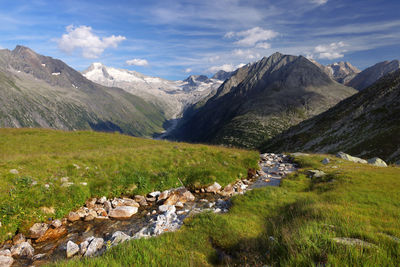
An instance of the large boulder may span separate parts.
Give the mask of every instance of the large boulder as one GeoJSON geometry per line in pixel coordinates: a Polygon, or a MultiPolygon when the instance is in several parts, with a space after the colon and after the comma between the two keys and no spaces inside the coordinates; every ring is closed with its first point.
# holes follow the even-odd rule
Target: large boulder
{"type": "Polygon", "coordinates": [[[307,173],[309,178],[321,178],[325,176],[326,174],[326,173],[320,170],[308,170],[308,172],[307,173]]]}
{"type": "Polygon", "coordinates": [[[375,166],[382,167],[387,167],[387,166],[386,162],[381,159],[377,157],[373,157],[375,158],[368,159],[368,163],[375,166]]]}
{"type": "Polygon", "coordinates": [[[67,258],[69,258],[73,256],[79,252],[80,250],[79,246],[73,242],[72,241],[68,241],[66,251],[67,258]]]}
{"type": "Polygon", "coordinates": [[[36,223],[29,229],[30,231],[30,237],[34,239],[38,238],[45,234],[49,227],[49,225],[45,223],[36,223]]]}
{"type": "Polygon", "coordinates": [[[357,157],[354,157],[350,155],[343,152],[338,152],[336,156],[339,158],[349,161],[357,163],[361,163],[365,164],[369,163],[365,160],[357,157]]]}
{"type": "Polygon", "coordinates": [[[174,205],[178,202],[185,203],[190,201],[194,201],[195,199],[194,195],[188,190],[184,187],[180,187],[178,188],[173,190],[169,193],[169,197],[165,200],[164,204],[167,205],[174,205]]]}
{"type": "Polygon", "coordinates": [[[138,209],[137,207],[129,206],[119,206],[114,209],[111,210],[108,215],[109,215],[110,218],[119,219],[127,219],[131,217],[135,214],[137,213],[138,209]]]}

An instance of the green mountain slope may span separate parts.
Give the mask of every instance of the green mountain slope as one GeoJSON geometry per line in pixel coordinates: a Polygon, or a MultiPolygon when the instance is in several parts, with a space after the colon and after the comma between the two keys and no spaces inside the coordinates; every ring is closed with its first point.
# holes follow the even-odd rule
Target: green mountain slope
{"type": "Polygon", "coordinates": [[[251,148],[257,146],[261,143],[293,125],[322,112],[345,98],[350,96],[356,92],[354,89],[346,87],[332,80],[314,64],[302,56],[297,57],[276,53],[271,56],[263,59],[253,64],[247,65],[237,70],[232,77],[224,82],[214,95],[205,102],[200,103],[186,111],[182,120],[169,138],[174,139],[195,142],[206,142],[231,145],[251,148]]]}
{"type": "Polygon", "coordinates": [[[297,125],[261,146],[262,150],[269,151],[295,151],[299,150],[304,151],[327,152],[331,153],[341,151],[364,157],[372,157],[377,156],[388,161],[393,162],[400,159],[400,70],[382,78],[373,85],[357,94],[341,102],[337,105],[319,116],[303,122],[297,125]]]}
{"type": "Polygon", "coordinates": [[[13,51],[5,50],[0,50],[0,127],[40,127],[70,130],[81,129],[91,129],[103,131],[115,131],[138,136],[150,136],[154,133],[162,131],[162,124],[165,120],[162,112],[155,106],[146,102],[142,99],[117,88],[110,88],[99,85],[88,80],[79,73],[59,60],[39,55],[27,47],[17,46],[13,51]]]}

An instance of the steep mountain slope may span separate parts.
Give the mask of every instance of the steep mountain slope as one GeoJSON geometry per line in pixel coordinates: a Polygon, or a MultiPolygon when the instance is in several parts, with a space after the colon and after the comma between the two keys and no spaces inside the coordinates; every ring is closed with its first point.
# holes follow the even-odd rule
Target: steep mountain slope
{"type": "Polygon", "coordinates": [[[216,79],[224,81],[230,78],[234,73],[234,71],[230,72],[224,71],[225,70],[221,70],[219,71],[212,76],[212,79],[216,79]]]}
{"type": "Polygon", "coordinates": [[[162,124],[165,119],[161,111],[155,106],[146,102],[142,99],[117,88],[108,88],[94,83],[88,80],[79,73],[59,60],[37,54],[27,47],[17,46],[13,51],[5,50],[0,50],[0,127],[41,127],[71,130],[78,129],[90,129],[106,131],[117,131],[138,136],[144,135],[149,136],[156,132],[162,131],[162,124]]]}
{"type": "Polygon", "coordinates": [[[265,140],[299,122],[324,111],[341,100],[354,94],[355,90],[339,84],[332,80],[315,65],[302,56],[297,57],[276,53],[269,57],[239,69],[219,87],[216,93],[206,101],[196,105],[186,111],[182,120],[168,138],[196,142],[211,142],[246,147],[255,147],[265,140]]]}
{"type": "Polygon", "coordinates": [[[352,79],[359,73],[360,73],[360,70],[352,65],[348,62],[339,62],[331,64],[325,66],[321,64],[316,61],[311,59],[310,61],[317,65],[321,69],[330,77],[334,80],[342,84],[346,84],[352,79]]]}
{"type": "Polygon", "coordinates": [[[398,60],[395,60],[391,61],[386,61],[375,64],[375,65],[368,68],[361,72],[350,81],[346,84],[358,90],[362,90],[366,88],[371,85],[379,79],[385,75],[389,73],[397,70],[400,69],[400,61],[398,60]]]}
{"type": "Polygon", "coordinates": [[[214,90],[223,82],[218,79],[210,79],[206,76],[202,75],[193,75],[182,81],[171,81],[156,77],[147,76],[137,72],[133,71],[108,67],[100,63],[94,63],[86,70],[82,73],[87,79],[105,86],[113,86],[121,88],[132,94],[137,95],[153,103],[162,109],[168,118],[173,119],[179,116],[184,108],[188,105],[194,103],[214,90]]]}
{"type": "Polygon", "coordinates": [[[298,125],[293,127],[261,146],[263,151],[313,151],[335,153],[333,152],[344,151],[356,155],[368,158],[377,156],[388,161],[394,162],[400,158],[400,71],[399,70],[382,78],[372,86],[349,98],[344,100],[329,110],[315,117],[303,122],[298,125]]]}

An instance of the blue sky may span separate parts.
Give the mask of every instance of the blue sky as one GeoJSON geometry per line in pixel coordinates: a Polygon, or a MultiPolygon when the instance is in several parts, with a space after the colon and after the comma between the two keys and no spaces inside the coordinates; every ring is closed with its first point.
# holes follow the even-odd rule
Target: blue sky
{"type": "Polygon", "coordinates": [[[172,1],[168,0],[156,1],[106,1],[62,0],[56,1],[36,0],[24,1],[20,0],[8,1],[0,0],[0,48],[12,49],[18,44],[27,46],[39,53],[60,59],[78,70],[84,70],[93,62],[100,62],[109,66],[134,70],[150,75],[173,79],[181,79],[191,74],[203,74],[210,75],[220,69],[231,70],[242,64],[256,61],[277,51],[287,54],[300,55],[311,57],[323,64],[339,61],[349,61],[358,68],[363,69],[380,61],[400,58],[400,0],[283,0],[279,1],[259,0],[250,1],[228,0],[172,1]]]}

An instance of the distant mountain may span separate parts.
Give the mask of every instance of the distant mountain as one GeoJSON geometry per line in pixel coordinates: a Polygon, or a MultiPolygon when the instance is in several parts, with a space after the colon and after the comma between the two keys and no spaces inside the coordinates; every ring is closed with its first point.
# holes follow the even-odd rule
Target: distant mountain
{"type": "Polygon", "coordinates": [[[153,104],[149,104],[141,98],[128,93],[118,88],[108,88],[89,81],[78,72],[59,60],[37,54],[27,47],[17,46],[13,51],[7,50],[0,50],[0,127],[40,127],[70,130],[81,129],[91,129],[105,131],[115,131],[138,136],[150,136],[156,132],[161,132],[165,118],[161,110],[153,104]]]}
{"type": "Polygon", "coordinates": [[[129,70],[108,67],[100,63],[93,63],[88,69],[82,72],[87,79],[105,86],[112,86],[121,88],[130,93],[139,96],[161,108],[169,119],[178,117],[186,106],[198,101],[207,95],[213,90],[219,87],[222,81],[215,79],[210,79],[206,76],[202,75],[193,75],[182,81],[171,81],[157,77],[147,76],[138,72],[129,70]]]}
{"type": "Polygon", "coordinates": [[[265,143],[261,147],[263,151],[306,151],[328,153],[333,153],[341,151],[366,158],[374,157],[376,156],[390,162],[394,162],[400,159],[400,70],[386,75],[371,86],[363,90],[359,93],[349,98],[344,100],[329,110],[315,117],[305,121],[293,127],[265,143]]]}
{"type": "Polygon", "coordinates": [[[314,60],[310,59],[310,61],[314,63],[330,77],[334,80],[342,84],[346,84],[352,79],[359,73],[360,73],[360,70],[355,67],[348,62],[339,62],[331,64],[325,66],[321,64],[314,60]]]}
{"type": "Polygon", "coordinates": [[[395,60],[391,61],[386,61],[375,64],[375,65],[368,68],[361,72],[350,81],[346,84],[358,90],[362,90],[366,88],[371,85],[382,77],[391,72],[393,72],[399,69],[400,69],[400,61],[398,60],[395,60]]]}
{"type": "Polygon", "coordinates": [[[269,57],[243,67],[235,71],[231,77],[227,80],[211,95],[190,108],[186,111],[182,120],[168,138],[178,140],[197,142],[206,142],[231,145],[252,148],[256,147],[265,140],[270,138],[293,125],[322,112],[345,98],[357,92],[353,89],[342,85],[334,81],[318,67],[302,56],[297,57],[275,53],[269,57]]]}
{"type": "Polygon", "coordinates": [[[230,72],[227,72],[223,70],[221,70],[219,71],[212,76],[212,79],[216,79],[219,80],[224,81],[230,78],[234,73],[234,71],[230,72]]]}

